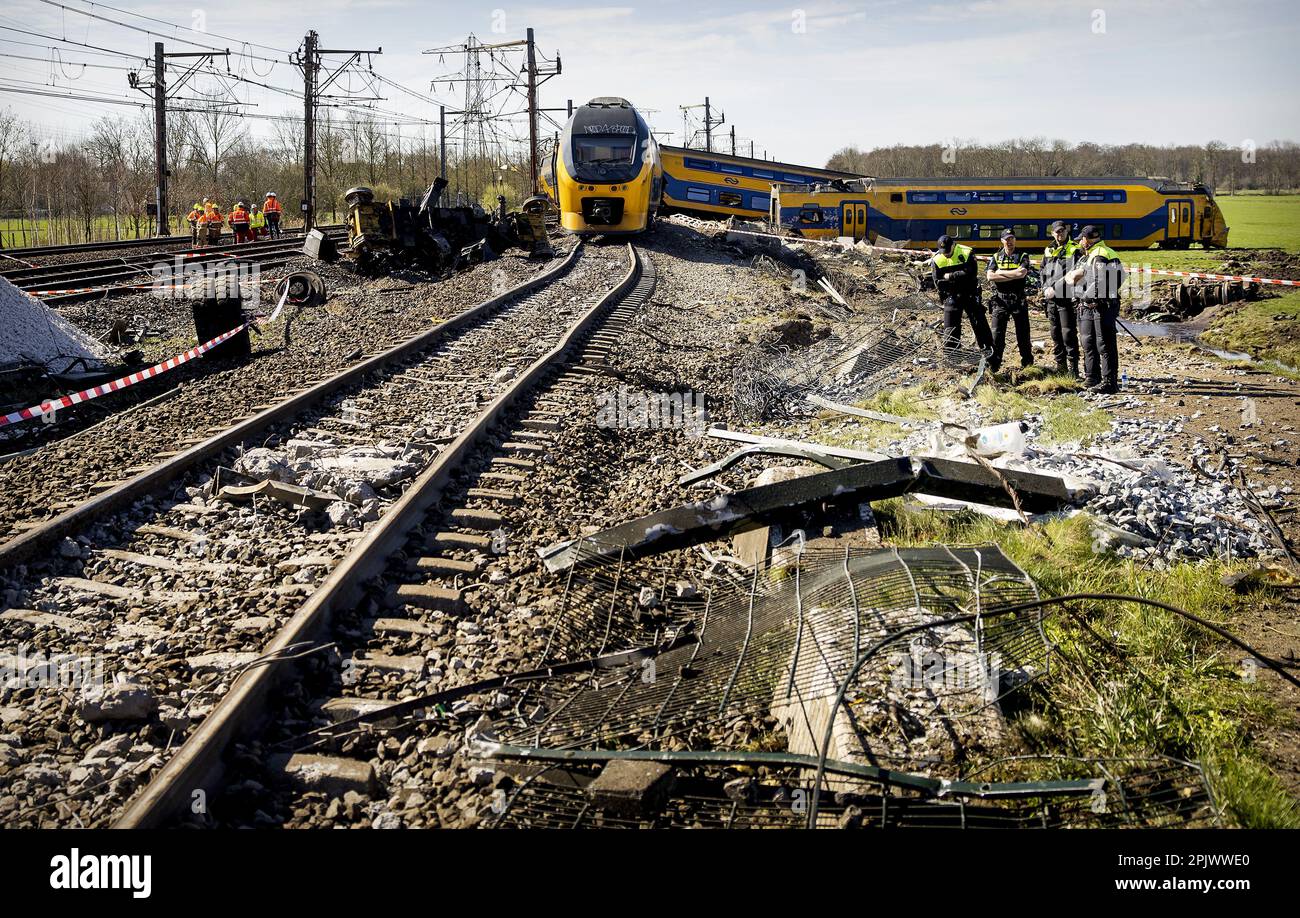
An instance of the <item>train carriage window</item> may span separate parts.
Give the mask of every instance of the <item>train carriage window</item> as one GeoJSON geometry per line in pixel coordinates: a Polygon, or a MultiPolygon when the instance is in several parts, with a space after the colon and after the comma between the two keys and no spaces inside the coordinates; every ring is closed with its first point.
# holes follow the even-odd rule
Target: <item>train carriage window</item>
{"type": "Polygon", "coordinates": [[[712,162],[687,157],[684,164],[689,168],[711,171],[715,168],[715,164],[712,162]]]}
{"type": "Polygon", "coordinates": [[[688,187],[686,194],[687,200],[699,202],[711,202],[711,194],[709,190],[695,187],[688,187]]]}
{"type": "Polygon", "coordinates": [[[1035,202],[1039,200],[1038,192],[1012,192],[1011,197],[1013,202],[1035,202]]]}
{"type": "Polygon", "coordinates": [[[982,202],[999,202],[1004,201],[1004,192],[980,192],[978,195],[978,200],[982,202]]]}
{"type": "Polygon", "coordinates": [[[939,200],[937,193],[931,192],[913,192],[909,195],[912,203],[933,203],[939,200]]]}
{"type": "Polygon", "coordinates": [[[1038,224],[1016,224],[1012,226],[1012,231],[1018,239],[1035,239],[1040,238],[1040,232],[1038,224]]]}
{"type": "MultiPolygon", "coordinates": [[[[951,224],[946,226],[944,234],[957,238],[971,238],[972,234],[972,226],[969,224],[951,224]]],[[[1001,227],[996,228],[1000,231],[1001,227]]]]}
{"type": "Polygon", "coordinates": [[[1110,200],[1117,202],[1123,202],[1125,199],[1125,193],[1121,191],[1110,192],[1110,200]]]}
{"type": "Polygon", "coordinates": [[[751,197],[751,209],[764,211],[768,208],[770,200],[769,196],[756,194],[751,197]]]}
{"type": "Polygon", "coordinates": [[[1071,199],[1071,192],[1049,192],[1051,191],[1045,193],[1045,200],[1051,202],[1069,202],[1071,199]]]}
{"type": "Polygon", "coordinates": [[[743,202],[742,194],[734,192],[719,192],[718,199],[720,204],[724,206],[737,207],[741,207],[743,202]]]}
{"type": "Polygon", "coordinates": [[[1123,228],[1122,224],[1116,223],[1112,225],[1111,238],[1118,239],[1123,237],[1123,228]]]}
{"type": "MultiPolygon", "coordinates": [[[[985,239],[992,239],[999,238],[1004,228],[1002,225],[996,225],[987,224],[979,226],[978,238],[985,239]]],[[[949,232],[949,235],[954,235],[953,233],[949,232]]]]}
{"type": "Polygon", "coordinates": [[[774,173],[767,171],[754,169],[752,173],[754,177],[763,179],[774,180],[776,177],[774,173]]]}
{"type": "Polygon", "coordinates": [[[1078,201],[1094,202],[1105,201],[1105,192],[1079,192],[1078,201]]]}
{"type": "Polygon", "coordinates": [[[823,211],[819,208],[804,207],[800,212],[799,217],[800,222],[806,224],[819,223],[823,222],[823,211]]]}
{"type": "Polygon", "coordinates": [[[719,167],[722,172],[736,174],[743,174],[742,168],[738,166],[722,163],[719,167]]]}
{"type": "Polygon", "coordinates": [[[972,200],[972,192],[946,192],[943,199],[948,202],[966,202],[972,200]]]}
{"type": "Polygon", "coordinates": [[[903,197],[902,193],[890,193],[890,199],[891,203],[900,203],[903,201],[903,197]]]}

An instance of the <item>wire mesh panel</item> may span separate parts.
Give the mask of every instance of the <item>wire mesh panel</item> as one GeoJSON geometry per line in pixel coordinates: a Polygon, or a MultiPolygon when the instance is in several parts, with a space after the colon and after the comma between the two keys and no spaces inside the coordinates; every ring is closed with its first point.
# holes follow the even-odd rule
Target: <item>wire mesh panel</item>
{"type": "Polygon", "coordinates": [[[592,657],[631,647],[663,648],[633,664],[551,680],[533,691],[522,707],[528,718],[501,727],[508,741],[544,746],[647,745],[673,738],[688,745],[715,745],[731,736],[784,732],[789,749],[814,754],[823,746],[822,732],[831,721],[843,755],[893,754],[856,737],[853,721],[867,704],[924,709],[925,717],[958,717],[989,706],[1003,692],[1002,671],[1014,671],[1026,678],[1046,667],[1048,646],[1034,613],[989,622],[985,613],[1036,597],[1031,581],[995,547],[969,548],[807,550],[797,547],[776,554],[771,569],[750,572],[744,581],[701,578],[701,586],[670,580],[648,560],[634,559],[625,551],[600,564],[590,558],[574,566],[552,620],[544,665],[592,657]],[[892,642],[890,636],[927,623],[925,629],[892,642]],[[944,620],[975,617],[939,630],[944,620]]]}
{"type": "MultiPolygon", "coordinates": [[[[745,764],[742,756],[729,768],[716,767],[682,756],[658,774],[659,792],[612,799],[596,788],[601,775],[613,760],[583,766],[535,767],[514,772],[520,780],[499,794],[490,824],[504,828],[722,828],[726,829],[869,828],[1065,828],[1209,827],[1220,824],[1220,816],[1200,767],[1173,759],[1075,763],[1075,769],[1093,776],[1086,782],[1010,781],[971,788],[969,792],[937,794],[894,785],[887,779],[862,784],[858,790],[814,794],[814,777],[808,768],[771,769],[745,764]]],[[[1050,762],[1020,759],[1023,769],[1029,773],[1050,762]]]]}
{"type": "Polygon", "coordinates": [[[879,303],[869,311],[840,322],[830,334],[803,347],[760,345],[742,354],[733,364],[732,385],[733,408],[741,419],[756,421],[802,417],[819,410],[807,400],[810,394],[847,404],[868,398],[890,386],[904,386],[981,371],[985,355],[978,348],[958,345],[945,346],[932,312],[933,304],[922,294],[911,294],[879,303]]]}

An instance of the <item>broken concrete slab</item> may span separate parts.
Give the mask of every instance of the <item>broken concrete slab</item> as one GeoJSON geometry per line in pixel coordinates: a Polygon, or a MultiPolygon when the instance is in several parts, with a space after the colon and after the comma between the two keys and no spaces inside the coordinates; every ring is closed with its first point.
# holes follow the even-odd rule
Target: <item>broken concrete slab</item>
{"type": "Polygon", "coordinates": [[[1012,491],[1024,512],[1041,512],[1062,508],[1075,496],[1060,478],[1013,470],[997,470],[977,464],[937,458],[902,457],[852,465],[844,469],[822,472],[784,482],[755,487],[661,511],[583,537],[562,542],[538,551],[548,569],[554,572],[571,568],[582,557],[613,556],[625,549],[658,551],[685,547],[725,537],[744,530],[779,522],[791,510],[814,506],[828,506],[886,499],[915,491],[1013,508],[1012,491]]]}
{"type": "Polygon", "coordinates": [[[632,817],[652,815],[661,809],[668,800],[674,781],[675,771],[670,765],[649,761],[636,761],[616,758],[610,760],[595,779],[587,786],[586,791],[594,805],[611,812],[632,817]]]}

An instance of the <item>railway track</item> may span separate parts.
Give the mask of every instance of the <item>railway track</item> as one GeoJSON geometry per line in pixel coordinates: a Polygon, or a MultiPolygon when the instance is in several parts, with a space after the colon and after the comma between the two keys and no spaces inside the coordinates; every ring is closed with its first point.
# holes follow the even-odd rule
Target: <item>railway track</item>
{"type": "MultiPolygon", "coordinates": [[[[103,493],[0,546],[5,588],[0,624],[13,640],[46,658],[102,646],[105,666],[132,671],[136,682],[91,704],[64,700],[58,712],[32,715],[59,735],[60,755],[49,767],[73,787],[72,794],[44,793],[43,770],[23,786],[29,805],[4,815],[7,824],[103,824],[146,773],[161,764],[173,742],[198,722],[231,681],[264,652],[278,660],[278,641],[264,647],[267,632],[329,608],[343,585],[383,557],[383,548],[418,504],[408,493],[428,495],[427,482],[465,453],[487,415],[496,416],[504,398],[544,369],[573,334],[561,320],[579,315],[592,322],[587,305],[617,272],[622,250],[587,250],[579,246],[555,268],[406,342],[292,395],[223,431],[188,445],[127,481],[107,484],[103,493]],[[211,494],[250,481],[227,467],[234,464],[248,474],[268,442],[293,455],[321,453],[302,467],[309,490],[264,486],[240,497],[252,506],[231,506],[211,494]],[[162,718],[122,730],[113,706],[134,697],[162,718]],[[324,501],[328,481],[347,499],[324,501]],[[352,526],[373,521],[363,536],[352,526]]],[[[268,475],[284,479],[283,467],[268,459],[268,475]]],[[[16,710],[6,702],[6,721],[16,710]]]]}
{"type": "MultiPolygon", "coordinates": [[[[46,256],[60,256],[84,252],[105,251],[177,245],[182,246],[193,246],[189,235],[168,236],[62,245],[24,247],[26,248],[0,249],[0,255],[5,256],[1,261],[12,268],[16,262],[28,261],[46,256]]],[[[302,238],[303,234],[300,228],[284,231],[284,236],[302,238]]],[[[323,231],[337,230],[346,228],[341,224],[317,226],[323,231]]]]}
{"type": "MultiPolygon", "coordinates": [[[[17,287],[50,303],[65,303],[100,297],[110,292],[135,290],[152,285],[153,268],[160,264],[179,275],[195,266],[229,266],[255,264],[265,267],[283,263],[302,254],[301,239],[286,238],[244,244],[170,252],[152,252],[140,255],[36,267],[9,268],[2,275],[17,287]],[[182,267],[176,271],[177,259],[182,267]]],[[[337,243],[345,240],[346,234],[339,229],[325,233],[337,243]]],[[[164,278],[168,283],[183,282],[182,276],[164,278]]]]}
{"type": "MultiPolygon", "coordinates": [[[[573,407],[561,408],[558,393],[587,382],[609,346],[615,327],[626,321],[649,297],[655,278],[653,264],[629,245],[630,266],[616,286],[583,307],[567,331],[479,413],[293,617],[266,647],[265,656],[292,657],[305,653],[334,676],[324,697],[306,697],[295,680],[286,695],[275,691],[288,667],[262,667],[247,671],[118,821],[121,827],[166,824],[184,811],[196,788],[213,786],[232,744],[256,729],[275,707],[288,702],[296,714],[310,709],[328,722],[374,712],[396,698],[417,694],[440,679],[463,680],[470,672],[445,673],[427,666],[428,656],[409,647],[405,654],[393,654],[394,638],[409,645],[434,632],[425,616],[455,616],[483,570],[483,556],[490,553],[535,464],[545,461],[550,434],[573,407]],[[389,616],[355,622],[358,599],[378,590],[389,616]],[[402,550],[409,539],[417,550],[402,550]],[[310,651],[328,651],[328,660],[310,651]]],[[[360,773],[373,783],[369,765],[355,758],[284,755],[271,765],[290,779],[311,774],[307,784],[346,782],[360,773]]],[[[281,735],[302,732],[300,719],[276,717],[264,732],[281,735]]]]}

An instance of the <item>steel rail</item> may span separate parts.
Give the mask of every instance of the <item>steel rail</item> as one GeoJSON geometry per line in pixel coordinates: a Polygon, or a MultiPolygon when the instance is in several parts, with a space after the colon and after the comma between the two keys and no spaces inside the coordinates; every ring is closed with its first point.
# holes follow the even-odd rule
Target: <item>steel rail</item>
{"type": "MultiPolygon", "coordinates": [[[[642,267],[638,251],[628,243],[630,266],[622,280],[591,307],[552,349],[538,359],[480,413],[476,420],[428,467],[338,565],[263,651],[272,655],[286,648],[312,641],[328,627],[334,609],[355,601],[364,582],[383,570],[389,556],[402,546],[410,530],[419,524],[438,501],[455,471],[470,459],[498,420],[564,358],[610,307],[634,288],[642,267]]],[[[156,827],[187,808],[195,789],[212,787],[218,779],[224,750],[236,737],[254,728],[262,717],[269,692],[284,670],[279,667],[261,667],[241,674],[220,701],[115,823],[116,828],[156,827]]]]}
{"type": "Polygon", "coordinates": [[[194,466],[215,457],[228,448],[240,443],[269,426],[291,418],[337,391],[362,379],[368,374],[426,348],[439,340],[485,317],[507,302],[537,290],[564,275],[576,261],[583,247],[579,243],[559,265],[455,316],[410,339],[358,363],[199,443],[44,523],[15,537],[0,545],[0,568],[16,565],[51,547],[62,537],[170,483],[194,466]]]}
{"type": "MultiPolygon", "coordinates": [[[[168,236],[73,244],[4,249],[0,247],[0,252],[11,257],[24,259],[32,256],[65,254],[81,251],[106,251],[121,248],[135,248],[150,245],[178,245],[191,243],[190,236],[168,236]]],[[[347,229],[345,224],[334,224],[315,227],[324,231],[347,229]]],[[[302,229],[297,228],[283,231],[283,236],[303,236],[302,229]]]]}
{"type": "MultiPolygon", "coordinates": [[[[171,252],[148,252],[140,255],[52,265],[6,273],[3,277],[24,291],[60,285],[76,286],[77,282],[93,283],[98,280],[109,280],[149,273],[153,265],[164,264],[171,269],[179,258],[182,265],[217,263],[283,252],[302,254],[302,242],[298,239],[283,239],[171,252]]],[[[347,239],[341,231],[326,234],[336,242],[347,239]]]]}

